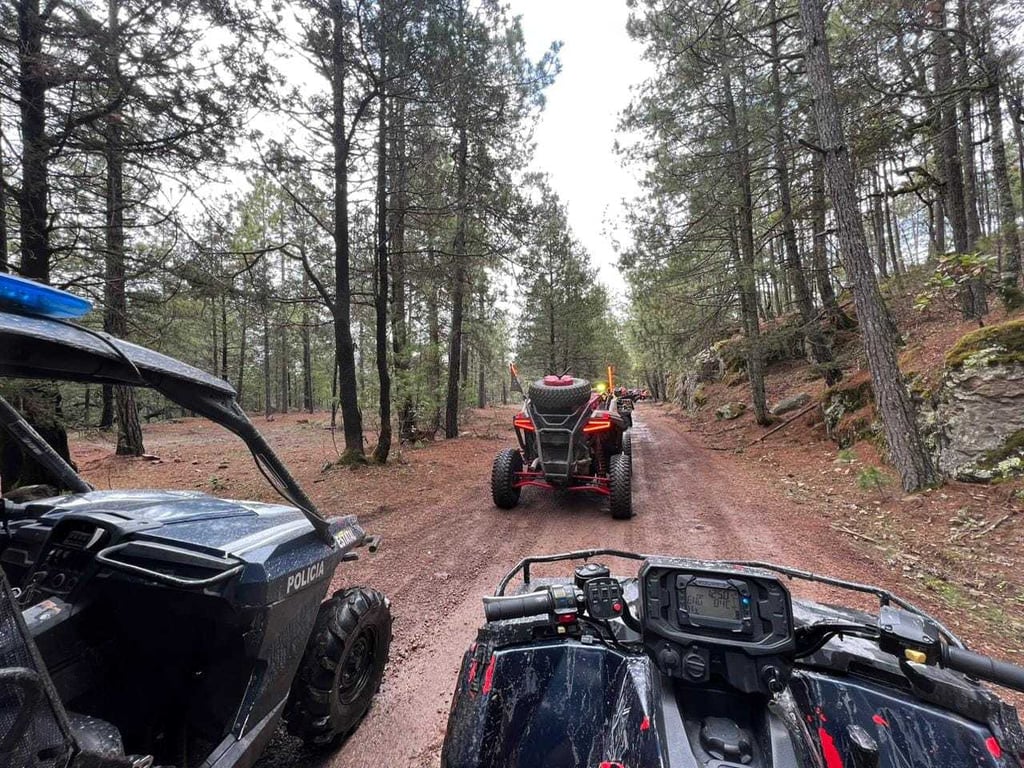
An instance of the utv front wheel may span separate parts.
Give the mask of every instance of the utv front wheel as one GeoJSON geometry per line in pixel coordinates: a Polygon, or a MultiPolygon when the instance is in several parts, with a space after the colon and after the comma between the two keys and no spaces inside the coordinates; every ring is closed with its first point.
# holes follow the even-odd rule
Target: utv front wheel
{"type": "Polygon", "coordinates": [[[389,601],[377,591],[369,588],[351,588],[339,592],[322,604],[291,690],[285,716],[289,732],[313,746],[331,746],[350,735],[368,711],[374,696],[380,686],[388,656],[392,635],[392,620],[389,601]]]}
{"type": "Polygon", "coordinates": [[[609,465],[609,494],[610,509],[613,519],[628,519],[633,516],[631,492],[631,457],[623,452],[612,456],[609,465]]]}
{"type": "Polygon", "coordinates": [[[518,504],[522,489],[516,486],[516,474],[523,469],[522,453],[515,449],[507,449],[497,454],[492,467],[491,487],[494,504],[501,509],[512,509],[518,504]]]}

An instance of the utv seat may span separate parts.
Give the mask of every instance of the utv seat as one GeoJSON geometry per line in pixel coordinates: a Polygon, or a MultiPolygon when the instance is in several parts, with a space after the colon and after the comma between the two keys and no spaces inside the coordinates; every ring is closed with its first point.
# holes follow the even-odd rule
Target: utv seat
{"type": "Polygon", "coordinates": [[[12,593],[4,573],[0,569],[0,765],[16,768],[129,768],[144,764],[125,756],[119,731],[114,725],[94,717],[66,712],[32,638],[29,634],[19,607],[12,593]]]}

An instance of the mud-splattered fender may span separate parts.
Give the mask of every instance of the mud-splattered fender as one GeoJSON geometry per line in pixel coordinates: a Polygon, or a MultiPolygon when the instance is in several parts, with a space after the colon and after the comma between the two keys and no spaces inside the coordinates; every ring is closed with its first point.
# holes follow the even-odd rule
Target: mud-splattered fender
{"type": "Polygon", "coordinates": [[[571,640],[557,640],[492,650],[486,643],[479,643],[465,655],[456,690],[442,757],[442,768],[505,768],[598,766],[606,762],[646,768],[662,766],[656,730],[651,723],[655,711],[650,664],[646,657],[628,656],[600,645],[571,640]]]}

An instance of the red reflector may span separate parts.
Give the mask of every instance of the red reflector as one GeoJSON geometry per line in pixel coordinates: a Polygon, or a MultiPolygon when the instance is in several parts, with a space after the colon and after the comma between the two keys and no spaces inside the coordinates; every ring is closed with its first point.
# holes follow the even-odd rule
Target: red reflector
{"type": "Polygon", "coordinates": [[[519,416],[514,418],[514,427],[530,431],[534,431],[534,426],[532,422],[529,418],[519,416]]]}
{"type": "Polygon", "coordinates": [[[599,768],[626,768],[624,764],[614,761],[604,761],[599,764],[599,768]]]}
{"type": "Polygon", "coordinates": [[[614,611],[619,613],[622,609],[622,604],[617,602],[612,605],[613,612],[614,611]]]}
{"type": "Polygon", "coordinates": [[[492,656],[485,671],[482,689],[482,693],[486,695],[490,692],[492,685],[494,672],[496,661],[496,656],[492,656]]]}
{"type": "Polygon", "coordinates": [[[985,743],[988,750],[995,759],[1001,758],[1002,752],[1001,748],[995,737],[989,737],[985,743]]]}
{"type": "Polygon", "coordinates": [[[647,732],[650,728],[650,721],[648,716],[645,716],[640,724],[640,728],[641,732],[647,732]]]}
{"type": "Polygon", "coordinates": [[[576,614],[563,614],[558,616],[557,621],[561,624],[570,624],[575,622],[577,618],[576,614]]]}

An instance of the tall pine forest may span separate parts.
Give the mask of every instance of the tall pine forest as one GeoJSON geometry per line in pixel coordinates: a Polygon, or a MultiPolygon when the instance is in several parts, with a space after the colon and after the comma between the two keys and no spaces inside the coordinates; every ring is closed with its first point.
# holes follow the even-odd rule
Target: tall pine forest
{"type": "MultiPolygon", "coordinates": [[[[613,364],[621,381],[667,397],[671,379],[723,338],[737,337],[756,420],[770,424],[763,377],[783,330],[793,333],[828,385],[841,381],[833,343],[840,332],[860,335],[891,460],[908,490],[933,484],[937,476],[915,422],[914,404],[897,363],[901,339],[885,299],[884,285],[925,275],[920,303],[949,302],[964,319],[980,322],[993,306],[1015,311],[1023,303],[1019,225],[1024,202],[1024,99],[1018,5],[1008,0],[867,1],[777,0],[629,0],[629,29],[654,74],[637,81],[621,121],[620,160],[642,177],[640,197],[621,201],[628,227],[619,255],[626,301],[604,285],[550,180],[530,163],[534,129],[560,69],[558,41],[540,59],[530,59],[520,20],[499,0],[10,0],[0,10],[0,269],[70,290],[97,303],[84,323],[188,361],[231,382],[245,410],[268,418],[289,411],[328,412],[344,460],[385,462],[401,442],[458,436],[464,409],[511,401],[508,362],[529,377],[566,372],[596,380],[613,364]]],[[[181,416],[153,395],[120,388],[62,387],[57,396],[6,383],[4,396],[57,400],[58,420],[69,428],[114,429],[119,454],[143,454],[142,422],[181,416]]]]}

